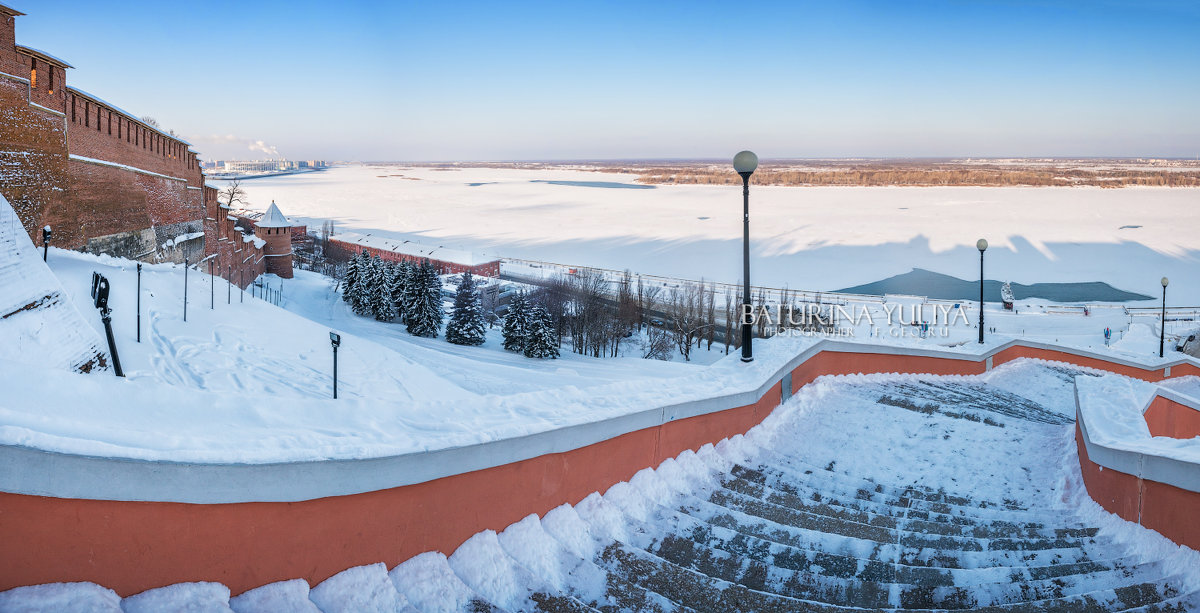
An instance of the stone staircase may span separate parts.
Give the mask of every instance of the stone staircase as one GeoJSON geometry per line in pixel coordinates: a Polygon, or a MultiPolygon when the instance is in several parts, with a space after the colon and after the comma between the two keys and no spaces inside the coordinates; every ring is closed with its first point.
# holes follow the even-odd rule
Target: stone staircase
{"type": "MultiPolygon", "coordinates": [[[[571,508],[558,508],[541,520],[531,517],[499,535],[480,534],[445,563],[474,595],[464,610],[613,611],[1173,611],[1200,611],[1200,591],[1187,589],[1196,579],[1181,573],[1178,559],[1147,559],[1097,528],[1081,522],[1072,509],[1048,503],[1042,489],[1030,489],[1031,499],[976,497],[968,487],[956,493],[915,484],[886,483],[839,472],[833,462],[824,466],[809,463],[802,445],[753,445],[741,440],[681,456],[571,508]],[[458,567],[461,559],[478,558],[477,548],[493,548],[492,558],[508,578],[530,588],[518,598],[496,586],[495,571],[479,575],[458,567]]],[[[948,378],[907,379],[854,385],[851,394],[876,400],[877,407],[910,413],[934,423],[949,423],[1021,437],[1039,429],[1061,432],[1072,420],[1029,399],[979,383],[948,378]]],[[[391,576],[402,593],[407,582],[402,564],[391,576]]],[[[1077,372],[1060,368],[1065,386],[1077,372]]]]}
{"type": "MultiPolygon", "coordinates": [[[[646,612],[1083,611],[1200,612],[1200,584],[1195,551],[1142,546],[1125,532],[1088,524],[1068,496],[1067,476],[1076,470],[1067,408],[1042,406],[1031,398],[1061,398],[1079,372],[1061,366],[1037,365],[1046,371],[1037,380],[1068,387],[1023,397],[971,378],[910,376],[849,378],[813,383],[751,433],[667,461],[574,506],[561,506],[542,517],[530,516],[500,532],[477,533],[449,557],[430,551],[389,570],[382,564],[348,569],[311,589],[301,580],[265,586],[232,599],[217,593],[215,610],[253,611],[554,612],[646,612]]],[[[124,611],[162,609],[150,592],[121,601],[124,611]]]]}

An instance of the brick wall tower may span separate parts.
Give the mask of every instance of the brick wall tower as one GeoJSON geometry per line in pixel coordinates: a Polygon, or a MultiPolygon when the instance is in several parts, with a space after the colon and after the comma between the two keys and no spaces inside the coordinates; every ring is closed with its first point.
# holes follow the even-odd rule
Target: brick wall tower
{"type": "Polygon", "coordinates": [[[255,235],[266,242],[263,248],[263,252],[265,259],[265,271],[276,275],[282,278],[293,278],[292,264],[291,231],[292,224],[285,218],[273,201],[262,218],[256,223],[255,235]]]}

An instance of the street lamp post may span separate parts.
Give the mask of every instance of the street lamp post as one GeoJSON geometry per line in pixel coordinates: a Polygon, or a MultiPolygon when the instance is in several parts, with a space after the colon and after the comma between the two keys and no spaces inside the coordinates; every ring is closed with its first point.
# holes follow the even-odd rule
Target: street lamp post
{"type": "Polygon", "coordinates": [[[51,235],[52,233],[50,225],[45,225],[42,230],[44,254],[43,258],[46,263],[48,260],[48,245],[51,239],[51,235]]]}
{"type": "Polygon", "coordinates": [[[337,399],[337,352],[341,339],[339,334],[331,331],[329,334],[333,351],[333,398],[337,399]]]}
{"type": "Polygon", "coordinates": [[[752,315],[749,250],[749,181],[758,164],[758,158],[753,152],[746,150],[736,154],[733,160],[734,168],[743,180],[744,219],[743,270],[744,285],[742,315],[742,353],[741,362],[753,362],[752,347],[752,315]]]}
{"type": "Polygon", "coordinates": [[[137,314],[136,318],[137,328],[136,334],[137,342],[140,343],[140,325],[141,319],[140,308],[141,290],[140,292],[141,283],[141,279],[142,263],[136,263],[137,279],[137,295],[136,306],[137,314]]]}
{"type": "Polygon", "coordinates": [[[982,238],[977,241],[976,246],[980,253],[980,273],[979,326],[978,343],[984,344],[984,253],[988,246],[987,240],[982,238]]]}
{"type": "Polygon", "coordinates": [[[1162,313],[1160,331],[1160,358],[1164,357],[1165,325],[1165,301],[1166,289],[1169,283],[1168,277],[1163,277],[1161,280],[1161,284],[1163,288],[1162,313]]]}

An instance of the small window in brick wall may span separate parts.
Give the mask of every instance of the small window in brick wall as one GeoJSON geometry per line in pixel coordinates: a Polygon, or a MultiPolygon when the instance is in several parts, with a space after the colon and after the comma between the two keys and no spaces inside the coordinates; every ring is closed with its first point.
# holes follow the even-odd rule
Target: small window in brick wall
{"type": "Polygon", "coordinates": [[[30,83],[31,89],[37,89],[37,62],[36,58],[31,58],[30,83]]]}
{"type": "Polygon", "coordinates": [[[48,92],[53,95],[54,92],[54,67],[50,65],[48,76],[48,92]]]}

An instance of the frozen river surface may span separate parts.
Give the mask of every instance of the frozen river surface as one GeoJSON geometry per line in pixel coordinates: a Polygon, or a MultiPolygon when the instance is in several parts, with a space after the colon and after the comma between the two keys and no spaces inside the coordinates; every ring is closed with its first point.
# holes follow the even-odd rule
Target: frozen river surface
{"type": "MultiPolygon", "coordinates": [[[[876,281],[917,267],[966,279],[978,278],[977,238],[984,237],[991,243],[986,262],[988,278],[1023,283],[1104,281],[1120,289],[1159,297],[1161,276],[1171,277],[1169,304],[1200,305],[1200,190],[1180,188],[1094,188],[898,187],[753,187],[751,194],[752,279],[757,284],[815,290],[832,290],[876,281]]],[[[742,239],[740,187],[655,185],[652,189],[614,189],[615,185],[634,185],[632,175],[553,169],[435,168],[392,166],[345,166],[322,172],[244,181],[253,208],[263,210],[274,199],[286,214],[317,228],[323,219],[334,219],[339,230],[410,240],[492,255],[731,282],[740,279],[742,239]]]]}

